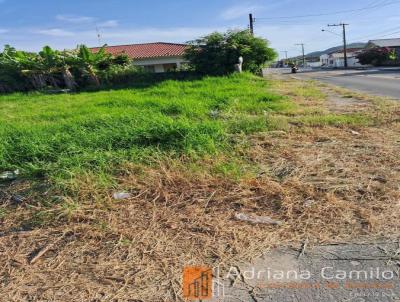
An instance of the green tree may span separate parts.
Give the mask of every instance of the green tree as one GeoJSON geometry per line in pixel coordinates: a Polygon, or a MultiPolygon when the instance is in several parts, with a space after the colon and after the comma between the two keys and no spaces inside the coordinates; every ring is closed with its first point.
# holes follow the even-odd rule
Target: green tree
{"type": "Polygon", "coordinates": [[[56,79],[60,73],[61,74],[66,88],[73,90],[77,87],[77,85],[74,78],[70,70],[71,66],[75,62],[73,54],[69,51],[61,51],[53,50],[50,46],[46,46],[39,52],[39,56],[41,60],[42,66],[43,71],[48,77],[54,86],[57,87],[56,79]]]}
{"type": "Polygon", "coordinates": [[[79,45],[77,51],[77,55],[75,58],[75,63],[81,70],[82,74],[88,76],[90,82],[96,86],[100,86],[100,82],[98,74],[100,70],[104,70],[109,68],[112,64],[112,59],[113,61],[112,55],[106,53],[105,46],[101,48],[96,52],[92,52],[88,47],[84,45],[79,45]]]}
{"type": "Polygon", "coordinates": [[[225,33],[216,32],[196,40],[189,42],[189,46],[185,54],[185,58],[189,61],[192,68],[198,72],[205,74],[227,74],[235,71],[234,65],[238,63],[238,59],[241,55],[244,59],[243,70],[255,73],[259,72],[266,63],[274,60],[277,56],[276,51],[270,48],[267,40],[251,35],[247,29],[242,31],[229,31],[225,33]]]}

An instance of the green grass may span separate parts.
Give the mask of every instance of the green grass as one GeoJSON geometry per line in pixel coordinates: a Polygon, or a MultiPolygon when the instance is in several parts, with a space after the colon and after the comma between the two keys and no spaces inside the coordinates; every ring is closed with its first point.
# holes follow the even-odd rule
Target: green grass
{"type": "MultiPolygon", "coordinates": [[[[274,128],[279,124],[269,117],[269,113],[276,112],[283,113],[293,111],[295,105],[288,99],[271,93],[267,81],[248,74],[216,78],[212,77],[191,81],[166,81],[151,85],[115,90],[59,95],[48,95],[39,93],[6,95],[0,97],[0,171],[19,168],[27,176],[43,176],[55,179],[63,179],[73,177],[79,173],[92,172],[102,175],[111,175],[125,162],[145,162],[154,155],[161,156],[178,157],[182,155],[194,158],[228,152],[232,146],[230,137],[234,134],[243,133],[247,134],[274,128]]],[[[235,170],[234,165],[227,164],[221,171],[235,170]]]]}

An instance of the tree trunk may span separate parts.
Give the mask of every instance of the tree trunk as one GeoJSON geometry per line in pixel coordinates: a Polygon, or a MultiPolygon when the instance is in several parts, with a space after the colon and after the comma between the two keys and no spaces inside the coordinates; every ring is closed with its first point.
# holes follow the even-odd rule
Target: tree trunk
{"type": "Polygon", "coordinates": [[[46,82],[43,75],[41,74],[32,74],[30,77],[32,84],[35,89],[40,90],[46,87],[46,82]]]}
{"type": "Polygon", "coordinates": [[[47,79],[55,89],[59,89],[59,86],[55,78],[54,78],[51,74],[47,76],[47,79]]]}
{"type": "Polygon", "coordinates": [[[75,89],[77,85],[71,72],[66,68],[62,73],[65,85],[68,89],[73,90],[75,89]]]}
{"type": "Polygon", "coordinates": [[[95,73],[92,66],[89,65],[87,68],[87,72],[88,71],[91,82],[98,87],[100,86],[100,82],[99,79],[95,73]]]}

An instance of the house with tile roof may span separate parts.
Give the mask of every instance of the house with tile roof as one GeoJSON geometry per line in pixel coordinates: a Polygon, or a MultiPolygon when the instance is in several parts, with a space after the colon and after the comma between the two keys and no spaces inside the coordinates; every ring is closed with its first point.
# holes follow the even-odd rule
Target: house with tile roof
{"type": "Polygon", "coordinates": [[[400,38],[394,38],[390,39],[382,39],[370,40],[367,45],[367,48],[374,47],[383,47],[396,48],[400,48],[400,38]]]}
{"type": "MultiPolygon", "coordinates": [[[[142,67],[147,71],[150,72],[160,73],[172,71],[178,69],[187,62],[184,58],[184,55],[187,45],[183,44],[158,42],[154,43],[134,44],[125,45],[107,46],[105,47],[106,52],[114,55],[125,54],[132,60],[134,65],[142,67]]],[[[100,47],[90,48],[94,52],[98,51],[100,47]]]]}

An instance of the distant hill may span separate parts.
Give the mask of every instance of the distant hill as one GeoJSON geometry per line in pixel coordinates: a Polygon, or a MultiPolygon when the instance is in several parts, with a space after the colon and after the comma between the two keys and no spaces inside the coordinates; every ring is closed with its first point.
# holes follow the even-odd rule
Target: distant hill
{"type": "MultiPolygon", "coordinates": [[[[327,49],[323,51],[319,51],[313,52],[307,54],[306,57],[318,57],[324,54],[326,54],[339,50],[343,49],[343,45],[339,46],[338,46],[327,49]]],[[[348,48],[363,48],[368,44],[366,43],[358,42],[356,43],[352,43],[347,45],[348,48]]]]}

